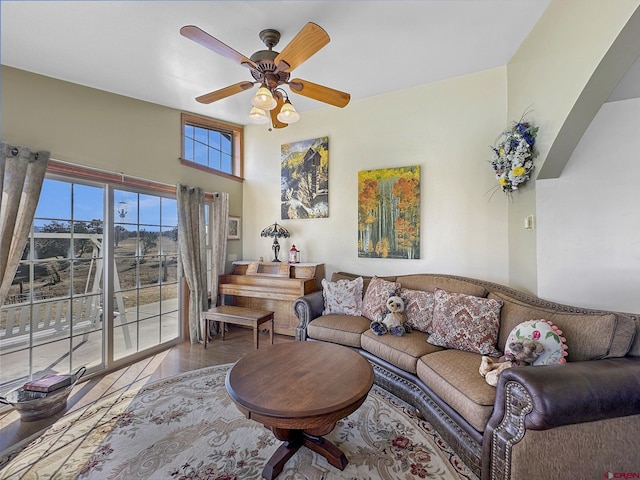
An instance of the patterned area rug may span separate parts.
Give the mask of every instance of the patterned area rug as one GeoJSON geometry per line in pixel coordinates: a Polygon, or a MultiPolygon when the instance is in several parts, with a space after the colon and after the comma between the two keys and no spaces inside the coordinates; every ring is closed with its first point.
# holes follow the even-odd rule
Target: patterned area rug
{"type": "MultiPolygon", "coordinates": [[[[0,479],[169,479],[251,480],[260,479],[263,466],[280,444],[269,430],[260,424],[244,418],[227,395],[224,380],[230,364],[206,368],[153,383],[136,392],[130,392],[115,398],[108,398],[59,420],[42,435],[19,452],[15,452],[0,463],[0,479]]],[[[333,468],[324,458],[302,447],[288,462],[278,478],[283,480],[376,479],[472,479],[476,478],[428,424],[413,415],[403,402],[374,385],[365,402],[357,411],[339,422],[327,437],[346,453],[349,463],[344,471],[333,468]]]]}

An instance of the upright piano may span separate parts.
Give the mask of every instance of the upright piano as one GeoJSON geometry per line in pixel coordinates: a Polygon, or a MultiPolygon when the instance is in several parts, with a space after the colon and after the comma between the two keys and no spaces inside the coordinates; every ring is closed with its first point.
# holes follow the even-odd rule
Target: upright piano
{"type": "Polygon", "coordinates": [[[297,325],[297,319],[293,310],[293,302],[299,297],[322,288],[321,282],[325,275],[324,264],[308,263],[261,262],[235,261],[231,273],[219,276],[219,292],[222,304],[269,310],[274,312],[274,323],[275,333],[294,336],[297,325]]]}

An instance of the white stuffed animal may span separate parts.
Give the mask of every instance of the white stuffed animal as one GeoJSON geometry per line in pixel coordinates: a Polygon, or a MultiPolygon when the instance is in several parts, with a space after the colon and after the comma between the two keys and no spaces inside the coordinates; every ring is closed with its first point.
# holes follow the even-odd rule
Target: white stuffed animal
{"type": "Polygon", "coordinates": [[[382,335],[389,333],[395,336],[402,336],[406,333],[411,333],[411,328],[406,321],[405,306],[404,301],[401,297],[394,295],[389,298],[386,303],[387,308],[389,311],[382,321],[375,321],[371,323],[371,329],[375,334],[382,335]]]}

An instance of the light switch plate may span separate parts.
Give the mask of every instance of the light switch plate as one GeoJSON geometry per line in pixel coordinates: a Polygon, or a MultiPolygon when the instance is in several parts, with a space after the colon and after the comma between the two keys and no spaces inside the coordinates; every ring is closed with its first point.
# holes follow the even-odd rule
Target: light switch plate
{"type": "Polygon", "coordinates": [[[534,229],[535,225],[535,220],[533,215],[528,215],[530,216],[525,217],[524,222],[524,228],[529,230],[534,229]]]}

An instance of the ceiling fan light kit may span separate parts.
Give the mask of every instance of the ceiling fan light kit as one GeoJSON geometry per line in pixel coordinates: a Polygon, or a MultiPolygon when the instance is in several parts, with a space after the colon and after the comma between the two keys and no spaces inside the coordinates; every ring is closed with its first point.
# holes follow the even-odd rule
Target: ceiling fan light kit
{"type": "Polygon", "coordinates": [[[256,124],[265,124],[269,122],[269,119],[265,111],[259,108],[254,106],[251,110],[249,114],[249,122],[256,124]]]}
{"type": "Polygon", "coordinates": [[[288,124],[297,122],[300,118],[300,116],[288,99],[287,99],[281,109],[276,118],[281,122],[288,124]]]}
{"type": "Polygon", "coordinates": [[[279,42],[280,32],[273,29],[262,30],[259,36],[268,49],[258,51],[248,58],[192,24],[182,27],[179,32],[187,38],[249,69],[255,82],[245,81],[196,97],[197,102],[208,104],[247,90],[257,84],[261,85],[251,101],[253,106],[249,115],[249,122],[263,124],[268,122],[270,117],[273,128],[282,128],[299,120],[300,116],[291,103],[288,96],[281,86],[288,85],[291,91],[309,98],[342,108],[350,102],[350,94],[297,78],[289,81],[291,71],[304,62],[331,41],[326,31],[314,23],[308,22],[281,52],[272,51],[273,47],[279,42]]]}
{"type": "Polygon", "coordinates": [[[277,102],[273,96],[270,90],[263,86],[258,89],[255,95],[252,99],[252,104],[256,107],[263,110],[272,110],[277,106],[277,102]]]}

